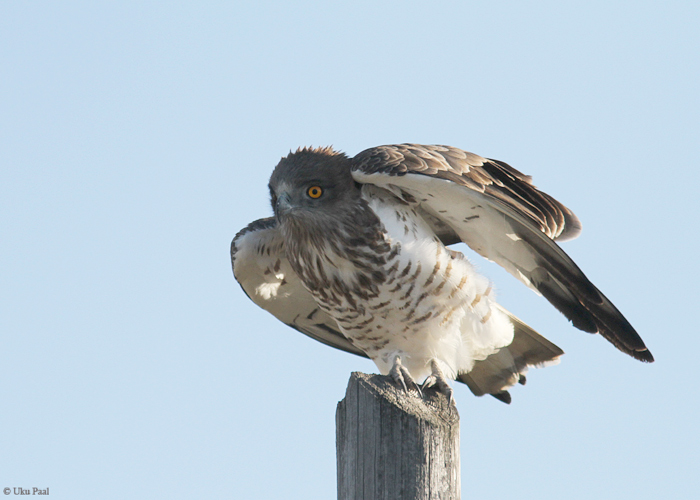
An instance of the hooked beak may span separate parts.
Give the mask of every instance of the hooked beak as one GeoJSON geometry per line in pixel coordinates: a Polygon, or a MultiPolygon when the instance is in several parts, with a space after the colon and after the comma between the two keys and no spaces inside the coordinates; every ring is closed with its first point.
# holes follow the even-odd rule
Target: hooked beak
{"type": "Polygon", "coordinates": [[[290,210],[293,206],[291,202],[291,198],[287,192],[282,192],[278,197],[275,206],[275,211],[276,215],[283,215],[290,210]]]}

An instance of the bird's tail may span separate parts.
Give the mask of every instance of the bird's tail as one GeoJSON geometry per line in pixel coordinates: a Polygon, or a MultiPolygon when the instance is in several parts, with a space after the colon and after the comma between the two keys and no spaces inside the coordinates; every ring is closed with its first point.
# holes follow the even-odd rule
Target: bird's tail
{"type": "Polygon", "coordinates": [[[458,375],[457,380],[466,384],[477,397],[488,393],[505,403],[510,404],[511,397],[507,389],[518,383],[524,385],[526,380],[525,375],[529,366],[541,367],[559,363],[559,356],[565,354],[562,350],[539,334],[530,327],[501,306],[497,306],[509,317],[514,327],[514,338],[511,344],[501,349],[484,360],[476,361],[472,370],[467,373],[458,375]]]}

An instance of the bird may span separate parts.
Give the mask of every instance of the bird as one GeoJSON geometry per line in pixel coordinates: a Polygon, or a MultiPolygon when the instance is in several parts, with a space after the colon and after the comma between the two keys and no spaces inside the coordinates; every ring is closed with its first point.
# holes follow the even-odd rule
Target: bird
{"type": "Polygon", "coordinates": [[[253,222],[236,234],[230,246],[233,274],[250,300],[289,326],[326,345],[373,360],[382,375],[390,375],[400,389],[421,393],[432,386],[453,401],[452,380],[464,383],[477,397],[489,394],[508,405],[511,401],[510,389],[517,384],[525,385],[528,368],[557,364],[564,352],[498,303],[492,282],[481,274],[464,254],[450,247],[461,242],[486,259],[496,263],[547,300],[581,331],[600,334],[619,350],[643,362],[655,361],[642,339],[611,301],[591,282],[557,243],[578,237],[582,224],[570,209],[535,187],[531,178],[505,163],[449,146],[406,144],[371,147],[352,157],[331,147],[302,147],[280,159],[268,182],[273,215],[253,222]]]}

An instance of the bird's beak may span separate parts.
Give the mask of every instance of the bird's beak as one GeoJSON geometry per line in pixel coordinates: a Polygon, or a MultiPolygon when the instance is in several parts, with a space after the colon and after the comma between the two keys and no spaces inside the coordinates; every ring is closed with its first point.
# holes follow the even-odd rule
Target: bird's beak
{"type": "Polygon", "coordinates": [[[278,215],[283,215],[293,207],[290,196],[287,192],[283,192],[278,196],[277,201],[275,207],[275,213],[278,215]]]}

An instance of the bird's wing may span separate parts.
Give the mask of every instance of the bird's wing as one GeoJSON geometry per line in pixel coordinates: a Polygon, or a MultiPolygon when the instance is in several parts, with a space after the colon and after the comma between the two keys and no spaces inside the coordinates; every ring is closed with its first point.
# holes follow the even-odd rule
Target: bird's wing
{"type": "Polygon", "coordinates": [[[284,242],[274,218],[259,219],[250,224],[236,235],[231,244],[231,257],[234,276],[248,297],[259,306],[272,314],[281,321],[312,338],[327,345],[355,354],[366,357],[365,353],[352,345],[340,331],[335,320],[319,308],[312,296],[304,287],[292,269],[286,256],[284,242]]]}
{"type": "Polygon", "coordinates": [[[448,244],[458,238],[484,257],[499,264],[521,281],[544,296],[578,328],[586,332],[599,333],[622,351],[642,361],[651,362],[653,357],[635,330],[612,303],[590,282],[575,263],[554,241],[574,238],[581,232],[580,222],[570,210],[534,186],[530,178],[502,162],[491,160],[451,147],[404,144],[376,147],[364,151],[353,158],[352,175],[357,182],[382,187],[417,209],[436,230],[436,234],[448,244]]]}

